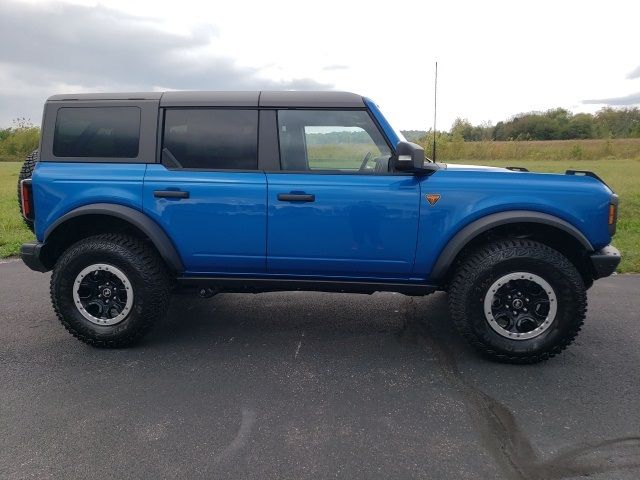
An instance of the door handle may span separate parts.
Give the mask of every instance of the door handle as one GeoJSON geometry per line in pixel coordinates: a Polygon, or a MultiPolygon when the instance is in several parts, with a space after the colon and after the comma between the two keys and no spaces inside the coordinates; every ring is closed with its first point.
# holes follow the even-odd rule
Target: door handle
{"type": "Polygon", "coordinates": [[[153,192],[155,198],[163,198],[184,199],[189,198],[189,192],[185,191],[173,190],[157,190],[153,192]]]}
{"type": "Polygon", "coordinates": [[[315,202],[315,194],[295,193],[290,193],[288,194],[278,194],[276,198],[280,201],[293,202],[315,202]]]}

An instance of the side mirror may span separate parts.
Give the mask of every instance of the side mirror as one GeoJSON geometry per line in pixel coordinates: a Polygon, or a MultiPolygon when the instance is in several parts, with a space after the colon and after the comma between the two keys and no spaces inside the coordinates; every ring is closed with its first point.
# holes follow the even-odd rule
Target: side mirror
{"type": "Polygon", "coordinates": [[[424,149],[417,144],[405,141],[401,141],[397,144],[396,153],[392,158],[392,167],[393,171],[410,172],[420,176],[430,175],[441,168],[437,163],[429,162],[425,162],[425,156],[424,149]]]}
{"type": "Polygon", "coordinates": [[[393,158],[393,169],[396,171],[414,171],[423,169],[425,161],[425,156],[424,149],[417,144],[405,141],[400,141],[397,145],[396,150],[396,154],[393,158]]]}

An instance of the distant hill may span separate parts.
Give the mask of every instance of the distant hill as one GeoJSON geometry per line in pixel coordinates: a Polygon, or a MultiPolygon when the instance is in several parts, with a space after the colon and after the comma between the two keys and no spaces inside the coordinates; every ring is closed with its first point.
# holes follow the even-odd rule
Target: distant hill
{"type": "Polygon", "coordinates": [[[411,142],[415,142],[426,135],[427,131],[417,130],[402,130],[401,132],[407,140],[411,142]]]}

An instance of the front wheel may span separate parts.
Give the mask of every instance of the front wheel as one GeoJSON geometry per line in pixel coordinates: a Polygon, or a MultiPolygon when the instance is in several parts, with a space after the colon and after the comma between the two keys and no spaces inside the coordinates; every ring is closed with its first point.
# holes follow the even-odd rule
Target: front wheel
{"type": "Polygon", "coordinates": [[[170,283],[164,264],[155,250],[140,239],[118,234],[103,234],[80,240],[65,251],[55,265],[51,279],[51,296],[54,309],[65,328],[81,341],[99,347],[122,347],[130,345],[141,339],[164,314],[168,305],[170,293],[170,283]]]}
{"type": "Polygon", "coordinates": [[[553,356],[561,351],[574,340],[585,319],[587,302],[585,285],[575,266],[559,252],[543,244],[528,240],[504,240],[485,245],[467,257],[462,263],[453,277],[449,290],[449,302],[451,315],[456,326],[466,339],[483,354],[494,360],[511,363],[535,363],[553,356]]]}

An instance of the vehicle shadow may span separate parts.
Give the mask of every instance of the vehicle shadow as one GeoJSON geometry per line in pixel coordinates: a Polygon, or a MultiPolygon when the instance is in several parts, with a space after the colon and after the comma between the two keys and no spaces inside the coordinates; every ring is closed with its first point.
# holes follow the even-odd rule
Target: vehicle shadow
{"type": "Polygon", "coordinates": [[[143,346],[152,348],[162,345],[190,349],[197,349],[204,345],[229,342],[231,338],[238,344],[270,343],[273,348],[304,335],[314,339],[314,345],[342,343],[347,344],[350,338],[370,337],[373,342],[393,340],[399,346],[427,348],[433,340],[426,341],[430,334],[427,328],[436,330],[442,343],[460,350],[461,354],[468,355],[474,354],[453,328],[449,317],[446,294],[438,293],[424,297],[412,297],[390,293],[377,293],[372,295],[338,294],[311,292],[284,292],[256,294],[221,294],[210,299],[203,299],[190,296],[174,296],[166,318],[144,342],[143,346]]]}

